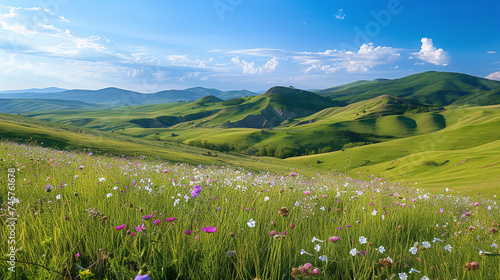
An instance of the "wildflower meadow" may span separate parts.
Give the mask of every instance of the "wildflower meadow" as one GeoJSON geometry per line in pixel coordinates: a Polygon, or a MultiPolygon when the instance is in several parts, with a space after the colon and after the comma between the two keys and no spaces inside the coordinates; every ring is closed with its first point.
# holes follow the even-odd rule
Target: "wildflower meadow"
{"type": "Polygon", "coordinates": [[[281,172],[258,172],[220,165],[191,165],[148,158],[63,151],[31,145],[2,142],[0,147],[1,175],[3,186],[7,180],[7,169],[15,175],[15,196],[9,196],[5,187],[0,194],[2,223],[0,254],[1,279],[303,279],[500,279],[500,267],[498,229],[500,218],[497,198],[470,192],[466,193],[447,188],[437,193],[429,193],[424,186],[403,184],[369,174],[356,174],[356,178],[334,171],[307,176],[299,170],[285,169],[281,172]],[[5,230],[12,209],[15,209],[15,231],[5,230]],[[9,257],[15,255],[15,273],[9,273],[9,257]],[[6,243],[13,231],[15,244],[6,243]]]}

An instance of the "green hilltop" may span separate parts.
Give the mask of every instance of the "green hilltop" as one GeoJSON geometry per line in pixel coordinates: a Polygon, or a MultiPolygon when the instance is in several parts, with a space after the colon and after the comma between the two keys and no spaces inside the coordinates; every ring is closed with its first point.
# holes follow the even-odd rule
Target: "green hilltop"
{"type": "Polygon", "coordinates": [[[412,75],[398,79],[390,80],[374,81],[344,88],[343,87],[320,91],[318,93],[329,98],[349,103],[353,103],[383,95],[388,95],[400,97],[407,99],[412,99],[423,103],[441,106],[460,104],[469,104],[480,105],[485,103],[481,101],[483,95],[491,94],[491,91],[500,88],[500,82],[459,73],[443,72],[437,72],[431,71],[412,75]]]}

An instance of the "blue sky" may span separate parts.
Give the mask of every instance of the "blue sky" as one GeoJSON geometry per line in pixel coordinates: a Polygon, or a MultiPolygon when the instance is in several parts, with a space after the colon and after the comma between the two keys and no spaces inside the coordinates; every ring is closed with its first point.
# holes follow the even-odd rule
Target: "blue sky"
{"type": "Polygon", "coordinates": [[[325,88],[362,79],[395,78],[430,70],[467,73],[472,75],[500,79],[500,1],[449,1],[405,0],[363,1],[219,0],[162,1],[78,1],[74,0],[24,1],[3,0],[0,11],[0,90],[52,87],[94,89],[112,86],[144,92],[154,92],[167,89],[179,89],[197,86],[218,88],[224,90],[236,89],[263,90],[275,85],[291,85],[306,89],[325,88]]]}

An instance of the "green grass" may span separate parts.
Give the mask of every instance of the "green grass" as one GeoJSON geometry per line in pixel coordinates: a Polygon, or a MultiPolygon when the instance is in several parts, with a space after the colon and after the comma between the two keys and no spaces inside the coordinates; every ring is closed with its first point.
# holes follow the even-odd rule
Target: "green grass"
{"type": "Polygon", "coordinates": [[[160,141],[152,141],[118,134],[87,129],[46,122],[19,116],[0,114],[0,139],[9,139],[14,141],[40,144],[47,147],[56,147],[60,149],[81,151],[85,149],[98,154],[110,154],[118,156],[124,155],[129,156],[137,156],[141,155],[153,159],[158,158],[175,162],[185,162],[193,164],[214,164],[240,166],[253,170],[265,170],[276,171],[293,167],[280,159],[264,157],[259,158],[236,154],[221,153],[175,143],[160,141]]]}
{"type": "Polygon", "coordinates": [[[430,134],[421,135],[365,146],[325,154],[293,158],[286,160],[302,166],[312,166],[316,169],[324,170],[344,168],[347,157],[355,171],[367,174],[376,174],[380,176],[407,182],[417,182],[422,183],[434,190],[450,187],[470,191],[487,192],[491,194],[500,194],[496,187],[500,179],[500,160],[498,153],[500,146],[500,132],[497,128],[500,124],[500,106],[451,109],[441,112],[447,124],[446,128],[430,134]],[[450,162],[442,166],[429,166],[425,164],[426,160],[441,163],[447,160],[450,162]],[[466,159],[466,163],[456,166],[454,165],[466,159]],[[323,162],[317,165],[317,161],[323,162]]]}
{"type": "MultiPolygon", "coordinates": [[[[471,197],[455,191],[432,193],[404,185],[385,180],[357,182],[336,172],[323,175],[303,176],[302,171],[296,176],[249,172],[245,169],[208,165],[171,164],[161,160],[149,160],[133,157],[115,157],[57,150],[3,141],[0,145],[0,170],[4,179],[8,171],[16,177],[13,193],[20,203],[2,204],[0,215],[9,215],[8,206],[16,208],[16,274],[9,273],[7,261],[0,261],[2,279],[71,279],[85,270],[90,279],[132,279],[141,271],[156,279],[292,279],[292,270],[308,263],[320,270],[312,279],[385,279],[400,273],[407,273],[410,279],[419,279],[425,275],[431,279],[498,279],[500,275],[500,258],[496,256],[479,256],[479,250],[499,253],[491,245],[497,241],[497,234],[488,233],[494,223],[499,223],[498,200],[484,195],[471,197]],[[417,242],[419,248],[425,240],[430,242],[430,248],[420,250],[414,255],[408,251],[417,242]],[[388,256],[394,263],[385,270],[377,263],[388,256]],[[193,186],[199,184],[202,189],[197,199],[190,196],[193,186]],[[464,271],[465,264],[478,261],[478,270],[464,271]],[[285,206],[290,215],[282,216],[278,211],[285,206]],[[216,232],[206,233],[201,228],[216,227],[216,232]],[[334,243],[327,240],[333,235],[341,238],[334,243]],[[251,218],[256,222],[255,227],[246,225],[251,218]],[[409,275],[410,267],[421,272],[409,275]],[[145,229],[141,232],[135,228],[143,224],[145,229]],[[451,252],[444,250],[445,245],[451,245],[451,252]],[[368,243],[360,243],[360,237],[365,237],[368,243]],[[384,246],[385,253],[379,253],[379,246],[384,246]],[[319,260],[319,256],[326,256],[328,261],[319,260]],[[125,229],[116,230],[119,225],[126,225],[125,229]],[[234,256],[228,256],[228,251],[234,251],[234,256]],[[49,192],[44,190],[50,186],[54,188],[49,192]],[[314,237],[323,241],[311,242],[314,237]],[[153,215],[146,221],[144,215],[153,215]],[[166,220],[175,216],[175,222],[166,220]],[[432,242],[435,237],[443,241],[432,242]],[[302,249],[310,254],[300,254],[302,249]]],[[[0,246],[2,260],[9,252],[8,246],[0,246]]],[[[9,230],[1,230],[0,240],[8,240],[9,230]]],[[[0,201],[7,201],[7,191],[0,192],[0,201]]]]}

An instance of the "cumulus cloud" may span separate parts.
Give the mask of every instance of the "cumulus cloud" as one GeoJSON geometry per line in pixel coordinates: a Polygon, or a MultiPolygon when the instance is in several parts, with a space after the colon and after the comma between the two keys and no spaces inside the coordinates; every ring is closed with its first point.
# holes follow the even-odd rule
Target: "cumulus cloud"
{"type": "Polygon", "coordinates": [[[500,71],[492,73],[485,77],[486,78],[491,80],[495,80],[500,81],[500,71]]]}
{"type": "Polygon", "coordinates": [[[399,52],[401,50],[395,48],[383,46],[373,46],[373,43],[363,44],[357,52],[338,50],[328,50],[324,52],[308,53],[309,52],[298,53],[292,58],[301,64],[310,65],[305,71],[306,74],[311,73],[322,73],[320,72],[331,73],[336,72],[340,70],[344,70],[348,72],[367,72],[372,68],[379,65],[392,63],[398,61],[401,55],[399,52]]]}
{"type": "Polygon", "coordinates": [[[279,63],[276,57],[274,57],[261,66],[255,66],[255,62],[254,61],[248,62],[245,60],[239,58],[239,56],[237,56],[230,59],[235,64],[242,68],[244,74],[255,74],[265,72],[273,72],[277,67],[279,63]]]}
{"type": "Polygon", "coordinates": [[[425,62],[441,66],[447,66],[450,60],[449,54],[441,48],[436,48],[433,44],[432,39],[423,37],[421,40],[422,44],[421,49],[418,53],[412,53],[415,57],[425,62]]]}

